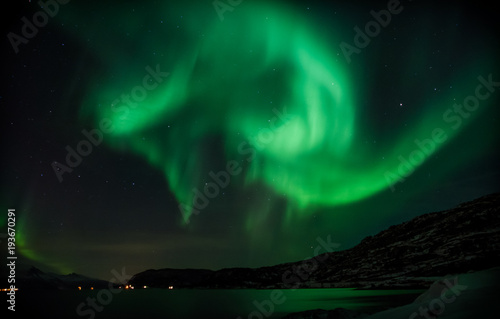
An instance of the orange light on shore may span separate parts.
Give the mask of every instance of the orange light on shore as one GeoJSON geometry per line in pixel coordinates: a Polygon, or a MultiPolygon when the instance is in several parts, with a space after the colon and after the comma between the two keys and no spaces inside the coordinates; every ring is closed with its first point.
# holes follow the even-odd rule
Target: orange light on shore
{"type": "Polygon", "coordinates": [[[83,288],[80,286],[78,286],[78,290],[81,290],[83,288]]]}

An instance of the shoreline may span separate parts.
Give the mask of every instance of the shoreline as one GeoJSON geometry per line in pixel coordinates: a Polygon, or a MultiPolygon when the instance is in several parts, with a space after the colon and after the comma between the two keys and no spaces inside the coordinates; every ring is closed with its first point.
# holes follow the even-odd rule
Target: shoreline
{"type": "MultiPolygon", "coordinates": [[[[421,294],[411,303],[370,314],[348,309],[338,308],[331,310],[317,309],[287,314],[282,319],[330,318],[347,319],[351,318],[376,319],[397,319],[408,318],[412,319],[425,318],[452,318],[456,319],[463,318],[497,318],[491,314],[500,312],[498,284],[500,280],[500,266],[476,272],[470,272],[463,274],[443,276],[436,280],[421,294]]],[[[382,289],[355,289],[359,290],[384,290],[382,289]]]]}

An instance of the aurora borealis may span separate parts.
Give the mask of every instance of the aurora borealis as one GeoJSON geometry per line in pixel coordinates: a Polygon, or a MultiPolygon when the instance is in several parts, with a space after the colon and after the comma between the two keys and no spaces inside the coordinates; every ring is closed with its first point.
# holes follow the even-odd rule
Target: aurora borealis
{"type": "MultiPolygon", "coordinates": [[[[499,88],[498,41],[489,12],[458,3],[450,7],[419,1],[400,1],[401,11],[361,49],[347,60],[340,43],[354,44],[357,30],[363,30],[375,12],[387,9],[387,2],[348,3],[344,1],[325,4],[319,1],[235,1],[223,14],[209,1],[194,1],[184,4],[162,1],[95,3],[72,1],[60,7],[57,15],[15,54],[7,37],[4,46],[9,91],[2,93],[4,140],[2,209],[15,208],[19,215],[18,249],[28,260],[62,272],[74,271],[105,278],[112,268],[128,267],[131,272],[164,267],[217,268],[237,266],[260,266],[305,258],[317,237],[331,235],[345,250],[366,236],[419,214],[441,209],[498,190],[498,104],[499,88]]],[[[20,33],[23,15],[30,17],[40,9],[34,4],[23,4],[7,30],[20,33]]]]}

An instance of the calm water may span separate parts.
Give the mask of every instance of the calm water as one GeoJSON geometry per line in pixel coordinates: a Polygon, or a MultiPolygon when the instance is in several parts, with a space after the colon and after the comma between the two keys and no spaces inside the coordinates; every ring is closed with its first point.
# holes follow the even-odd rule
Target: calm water
{"type": "Polygon", "coordinates": [[[28,310],[32,313],[54,318],[92,318],[92,311],[96,319],[103,318],[237,318],[281,318],[287,313],[321,308],[326,309],[332,309],[340,307],[359,310],[370,313],[412,302],[422,291],[418,290],[384,290],[378,291],[343,289],[315,289],[281,290],[277,291],[269,290],[178,290],[143,289],[131,291],[127,290],[113,295],[101,293],[100,298],[105,303],[105,298],[111,295],[112,299],[100,312],[94,311],[87,305],[80,308],[81,316],[77,314],[76,309],[80,303],[86,303],[88,297],[95,299],[100,291],[47,291],[19,292],[17,299],[17,310],[28,310]]]}

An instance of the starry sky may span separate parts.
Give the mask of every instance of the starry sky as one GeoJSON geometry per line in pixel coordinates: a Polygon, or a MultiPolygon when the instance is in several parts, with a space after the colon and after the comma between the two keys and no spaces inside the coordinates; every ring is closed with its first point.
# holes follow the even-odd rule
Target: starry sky
{"type": "Polygon", "coordinates": [[[40,5],[34,2],[20,1],[12,11],[4,12],[3,69],[4,84],[0,89],[2,156],[0,231],[5,232],[8,208],[16,208],[17,249],[24,263],[59,273],[76,272],[108,280],[110,270],[126,268],[130,274],[152,268],[191,268],[258,267],[312,257],[318,238],[331,238],[342,249],[350,248],[367,236],[424,213],[445,209],[467,200],[499,191],[499,113],[500,79],[498,35],[492,8],[460,3],[437,4],[426,1],[285,1],[188,1],[184,4],[168,1],[73,1],[40,5]]]}

